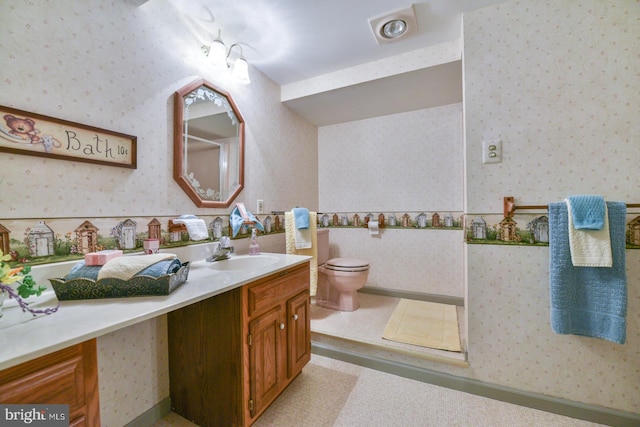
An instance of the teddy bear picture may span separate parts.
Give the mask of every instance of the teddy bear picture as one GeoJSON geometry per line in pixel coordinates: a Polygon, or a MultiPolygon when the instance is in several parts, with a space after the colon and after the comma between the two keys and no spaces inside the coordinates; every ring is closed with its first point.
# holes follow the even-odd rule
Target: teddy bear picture
{"type": "Polygon", "coordinates": [[[0,137],[3,137],[12,143],[18,143],[27,144],[33,148],[41,147],[45,153],[49,154],[53,152],[53,147],[57,148],[61,147],[61,142],[51,135],[42,133],[36,126],[36,122],[33,118],[27,117],[20,117],[13,114],[5,114],[3,118],[7,126],[0,126],[0,137]]]}
{"type": "Polygon", "coordinates": [[[67,160],[82,161],[131,168],[136,169],[136,137],[91,126],[0,105],[0,152],[29,155],[67,160]]]}
{"type": "Polygon", "coordinates": [[[8,132],[9,134],[20,138],[24,140],[30,140],[31,143],[39,142],[41,138],[37,135],[41,132],[36,128],[34,119],[28,118],[18,118],[11,114],[7,114],[3,116],[7,126],[10,130],[8,132]]]}

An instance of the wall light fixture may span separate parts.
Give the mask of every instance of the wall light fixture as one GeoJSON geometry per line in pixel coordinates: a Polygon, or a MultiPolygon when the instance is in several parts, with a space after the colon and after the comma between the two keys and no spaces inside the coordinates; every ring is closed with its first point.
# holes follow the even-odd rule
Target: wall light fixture
{"type": "Polygon", "coordinates": [[[221,33],[219,29],[218,37],[208,46],[204,44],[201,48],[204,54],[211,59],[215,66],[223,66],[230,70],[235,81],[242,84],[250,84],[250,80],[248,67],[248,63],[243,55],[242,47],[237,43],[232,44],[228,50],[221,38],[221,33]],[[229,64],[230,57],[234,48],[240,49],[237,56],[233,61],[233,65],[229,64]]]}

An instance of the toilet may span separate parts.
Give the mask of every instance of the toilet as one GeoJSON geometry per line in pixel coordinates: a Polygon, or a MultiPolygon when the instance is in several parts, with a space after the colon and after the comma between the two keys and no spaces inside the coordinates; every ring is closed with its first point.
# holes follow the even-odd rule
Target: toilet
{"type": "Polygon", "coordinates": [[[357,290],[363,288],[367,281],[369,270],[369,261],[353,258],[337,258],[329,259],[329,229],[321,228],[317,230],[318,281],[316,295],[316,305],[331,309],[343,311],[353,311],[359,308],[359,299],[357,290]]]}

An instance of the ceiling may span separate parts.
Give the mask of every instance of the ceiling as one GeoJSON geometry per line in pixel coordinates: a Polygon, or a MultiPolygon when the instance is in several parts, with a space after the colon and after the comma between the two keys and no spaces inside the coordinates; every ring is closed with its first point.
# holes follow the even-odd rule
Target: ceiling
{"type": "MultiPolygon", "coordinates": [[[[321,79],[346,69],[358,70],[358,66],[387,59],[407,60],[404,54],[460,39],[463,12],[504,1],[500,0],[430,0],[413,3],[418,26],[416,33],[391,43],[377,44],[368,19],[411,5],[410,0],[258,0],[251,1],[211,0],[169,0],[183,15],[191,27],[205,43],[214,39],[220,30],[225,44],[240,43],[244,54],[249,63],[281,86],[298,85],[308,79],[321,79]]],[[[461,102],[461,68],[459,64],[446,69],[401,71],[396,74],[392,70],[378,76],[282,101],[318,126],[430,107],[439,103],[461,102]],[[373,92],[380,95],[375,98],[386,100],[386,105],[372,106],[371,99],[373,92]],[[443,81],[420,80],[435,75],[446,77],[443,81]],[[449,97],[439,92],[446,92],[444,85],[452,85],[449,97]],[[437,102],[428,95],[434,90],[439,93],[437,102]]]]}

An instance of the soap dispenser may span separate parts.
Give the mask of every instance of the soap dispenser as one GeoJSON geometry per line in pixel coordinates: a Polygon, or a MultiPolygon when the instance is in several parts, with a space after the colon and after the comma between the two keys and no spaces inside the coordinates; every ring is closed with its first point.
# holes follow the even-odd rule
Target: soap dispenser
{"type": "Polygon", "coordinates": [[[252,231],[250,243],[249,248],[249,255],[258,255],[260,254],[260,250],[259,245],[257,239],[257,232],[256,228],[253,228],[252,231]]]}

